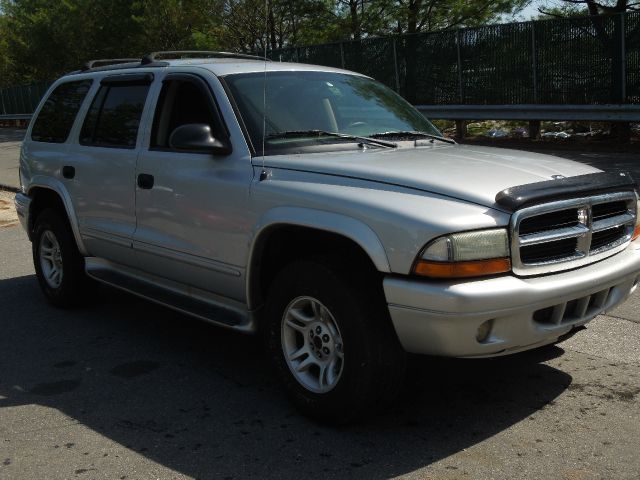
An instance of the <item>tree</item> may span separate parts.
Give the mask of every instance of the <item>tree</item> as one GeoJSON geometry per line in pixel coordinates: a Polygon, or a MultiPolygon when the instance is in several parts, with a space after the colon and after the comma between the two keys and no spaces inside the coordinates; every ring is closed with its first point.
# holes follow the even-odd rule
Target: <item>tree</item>
{"type": "Polygon", "coordinates": [[[332,9],[332,2],[324,0],[258,0],[225,0],[222,11],[222,43],[228,48],[239,51],[262,52],[265,48],[272,49],[277,49],[302,43],[315,43],[327,41],[330,37],[327,33],[332,31],[331,24],[336,22],[336,16],[332,9]]]}
{"type": "Polygon", "coordinates": [[[0,87],[11,85],[8,82],[13,69],[7,40],[8,36],[8,30],[4,16],[0,16],[0,87]]]}
{"type": "Polygon", "coordinates": [[[573,15],[580,11],[582,7],[586,7],[585,9],[588,14],[594,16],[608,14],[623,13],[627,11],[640,11],[640,2],[633,0],[593,1],[595,0],[561,0],[566,4],[561,7],[550,8],[545,6],[538,9],[542,14],[554,16],[566,16],[567,13],[573,15]]]}
{"type": "Polygon", "coordinates": [[[246,52],[262,52],[265,48],[273,50],[286,47],[384,35],[392,33],[412,33],[480,24],[493,21],[502,14],[518,10],[528,0],[99,0],[0,0],[0,84],[14,85],[51,80],[68,71],[77,69],[89,59],[104,58],[138,57],[151,51],[188,49],[227,50],[246,52]]]}
{"type": "Polygon", "coordinates": [[[372,35],[379,35],[385,28],[385,23],[389,15],[394,8],[394,2],[379,0],[338,0],[336,3],[336,9],[341,29],[347,34],[350,39],[358,40],[365,36],[372,35]]]}
{"type": "Polygon", "coordinates": [[[217,49],[221,46],[220,37],[220,25],[222,16],[223,0],[139,0],[132,3],[132,13],[139,35],[138,51],[146,52],[162,50],[217,49]]]}
{"type": "Polygon", "coordinates": [[[466,26],[477,26],[492,22],[504,14],[515,14],[528,4],[530,0],[396,0],[395,8],[392,16],[397,23],[393,29],[397,33],[416,33],[420,32],[454,28],[466,26]]]}
{"type": "Polygon", "coordinates": [[[7,84],[20,84],[52,79],[66,72],[77,69],[86,61],[92,58],[117,57],[126,52],[136,52],[137,37],[136,33],[137,27],[131,16],[130,2],[126,0],[105,0],[98,2],[90,0],[67,0],[63,1],[41,0],[1,0],[0,7],[4,32],[3,38],[6,43],[6,53],[11,68],[4,80],[7,84]]]}

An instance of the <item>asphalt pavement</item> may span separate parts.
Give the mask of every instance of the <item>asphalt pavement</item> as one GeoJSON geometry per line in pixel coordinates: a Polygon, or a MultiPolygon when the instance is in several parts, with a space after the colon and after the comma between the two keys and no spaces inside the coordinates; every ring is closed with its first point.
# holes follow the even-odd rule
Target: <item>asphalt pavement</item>
{"type": "MultiPolygon", "coordinates": [[[[257,338],[226,331],[107,287],[87,307],[66,311],[49,307],[38,289],[31,260],[30,243],[20,227],[9,221],[0,226],[0,469],[0,479],[261,479],[315,478],[410,479],[640,479],[640,294],[635,293],[626,304],[590,323],[588,328],[556,347],[495,359],[470,361],[413,357],[409,376],[400,399],[388,413],[353,426],[335,428],[318,425],[299,415],[290,405],[272,375],[257,338]]],[[[12,202],[9,194],[0,196],[0,210],[12,202]]]]}
{"type": "Polygon", "coordinates": [[[24,130],[16,129],[0,128],[0,188],[5,187],[17,188],[19,184],[18,172],[19,152],[24,134],[24,130]]]}

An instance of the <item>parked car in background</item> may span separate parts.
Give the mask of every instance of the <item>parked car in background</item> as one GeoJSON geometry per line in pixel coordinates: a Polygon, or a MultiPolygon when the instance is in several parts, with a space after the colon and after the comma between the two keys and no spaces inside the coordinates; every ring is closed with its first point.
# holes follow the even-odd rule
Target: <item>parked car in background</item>
{"type": "Polygon", "coordinates": [[[571,136],[572,135],[566,132],[562,131],[560,132],[545,132],[540,135],[544,138],[567,139],[570,138],[571,136]]]}

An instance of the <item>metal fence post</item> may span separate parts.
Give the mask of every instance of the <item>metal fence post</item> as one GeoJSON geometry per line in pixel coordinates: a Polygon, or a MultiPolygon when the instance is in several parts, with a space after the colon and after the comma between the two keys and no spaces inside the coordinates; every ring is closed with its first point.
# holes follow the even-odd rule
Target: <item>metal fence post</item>
{"type": "Polygon", "coordinates": [[[18,88],[18,96],[20,107],[19,106],[20,110],[16,113],[26,113],[27,108],[26,105],[25,95],[24,88],[20,88],[19,90],[18,88]]]}
{"type": "Polygon", "coordinates": [[[344,42],[340,42],[339,46],[340,46],[341,67],[343,69],[345,69],[345,63],[344,46],[344,42]]]}
{"type": "Polygon", "coordinates": [[[627,81],[626,74],[626,25],[625,21],[626,15],[625,13],[620,13],[620,45],[621,53],[620,72],[621,84],[620,88],[621,94],[621,101],[625,103],[627,98],[626,85],[627,81]]]}
{"type": "Polygon", "coordinates": [[[0,114],[6,114],[8,113],[5,106],[4,97],[4,89],[0,89],[0,114]]]}
{"type": "Polygon", "coordinates": [[[458,71],[459,95],[460,103],[464,105],[463,79],[462,66],[461,44],[462,40],[462,31],[460,28],[456,33],[457,62],[458,71]]]}
{"type": "Polygon", "coordinates": [[[392,41],[393,51],[394,68],[395,72],[395,80],[396,92],[399,93],[400,91],[399,69],[397,54],[397,44],[395,36],[392,41]]]}
{"type": "Polygon", "coordinates": [[[531,41],[532,49],[531,47],[532,61],[532,77],[533,99],[533,103],[538,103],[538,77],[537,50],[535,30],[536,23],[531,21],[531,41]]]}
{"type": "Polygon", "coordinates": [[[17,102],[15,93],[16,89],[16,87],[12,87],[9,91],[9,113],[17,113],[18,108],[17,107],[17,102]]]}

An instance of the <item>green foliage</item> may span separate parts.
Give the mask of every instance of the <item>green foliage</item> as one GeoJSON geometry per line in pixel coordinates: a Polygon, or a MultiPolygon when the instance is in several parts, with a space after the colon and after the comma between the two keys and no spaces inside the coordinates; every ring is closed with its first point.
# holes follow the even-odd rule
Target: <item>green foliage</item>
{"type": "Polygon", "coordinates": [[[219,0],[140,0],[132,3],[132,8],[138,11],[133,16],[137,28],[138,46],[142,52],[165,50],[214,49],[219,48],[220,44],[217,38],[221,16],[223,2],[219,0]]]}
{"type": "Polygon", "coordinates": [[[541,19],[548,18],[567,18],[591,15],[591,16],[621,13],[628,11],[640,11],[640,4],[633,0],[562,0],[564,3],[559,5],[555,2],[545,2],[539,9],[541,19]]]}
{"type": "Polygon", "coordinates": [[[0,0],[0,87],[50,80],[68,71],[77,69],[89,59],[102,58],[140,57],[144,53],[160,50],[200,49],[257,52],[266,48],[271,49],[397,33],[408,33],[477,25],[493,21],[504,13],[513,13],[526,4],[526,0],[0,0]]]}
{"type": "Polygon", "coordinates": [[[84,62],[92,58],[117,57],[136,50],[135,23],[131,13],[132,7],[128,0],[104,0],[97,2],[90,0],[2,0],[0,5],[5,47],[3,56],[11,67],[1,82],[6,85],[25,83],[52,79],[67,71],[76,69],[84,62]]]}

